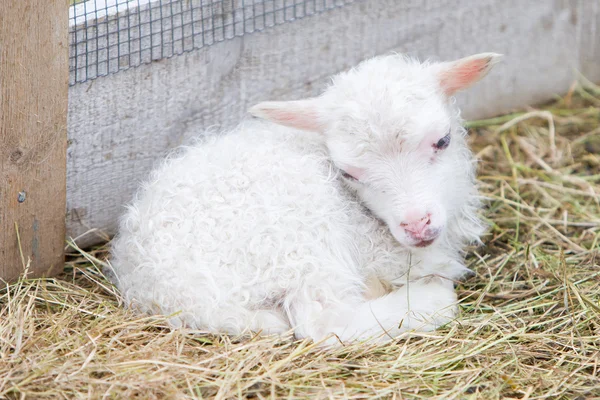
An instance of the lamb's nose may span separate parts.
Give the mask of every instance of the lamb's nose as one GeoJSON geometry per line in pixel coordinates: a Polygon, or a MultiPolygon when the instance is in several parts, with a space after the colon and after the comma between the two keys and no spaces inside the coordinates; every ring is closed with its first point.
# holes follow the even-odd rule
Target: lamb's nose
{"type": "Polygon", "coordinates": [[[414,236],[421,236],[426,228],[431,222],[429,213],[427,215],[419,219],[411,221],[400,223],[400,225],[404,230],[408,232],[414,236]]]}

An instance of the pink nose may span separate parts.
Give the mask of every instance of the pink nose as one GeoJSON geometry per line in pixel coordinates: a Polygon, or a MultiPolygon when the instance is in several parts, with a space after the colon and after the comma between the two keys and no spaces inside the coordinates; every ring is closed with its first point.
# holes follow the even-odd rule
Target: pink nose
{"type": "Polygon", "coordinates": [[[409,222],[405,222],[400,224],[403,229],[414,236],[421,237],[426,228],[431,222],[429,214],[420,219],[409,222]]]}

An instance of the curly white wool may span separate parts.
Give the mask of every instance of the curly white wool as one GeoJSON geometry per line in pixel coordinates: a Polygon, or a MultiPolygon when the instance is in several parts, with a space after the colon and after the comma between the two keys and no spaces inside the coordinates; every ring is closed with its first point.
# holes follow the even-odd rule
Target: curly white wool
{"type": "Polygon", "coordinates": [[[458,112],[450,98],[454,92],[477,81],[488,72],[498,55],[487,53],[449,63],[423,64],[394,54],[365,61],[356,68],[334,78],[333,83],[320,98],[291,102],[266,102],[252,108],[251,113],[272,121],[249,120],[227,134],[207,136],[167,160],[145,183],[123,217],[112,250],[112,277],[129,305],[143,312],[170,315],[171,324],[214,332],[237,334],[250,330],[279,334],[293,329],[296,336],[320,340],[333,332],[341,341],[360,340],[375,336],[384,341],[408,329],[430,330],[452,319],[457,311],[452,281],[465,273],[461,251],[467,242],[478,241],[482,228],[476,214],[478,206],[473,159],[467,147],[458,112]],[[442,151],[434,145],[450,131],[451,143],[442,151]],[[371,282],[382,281],[391,291],[374,293],[371,282]],[[413,228],[420,220],[426,227],[413,228]]]}

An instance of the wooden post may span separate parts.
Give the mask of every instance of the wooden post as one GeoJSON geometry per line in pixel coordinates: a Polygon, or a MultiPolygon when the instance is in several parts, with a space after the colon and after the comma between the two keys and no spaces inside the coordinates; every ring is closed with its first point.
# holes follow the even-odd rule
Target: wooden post
{"type": "Polygon", "coordinates": [[[64,260],[66,192],[66,128],[68,81],[68,0],[0,0],[0,278],[9,281],[19,277],[29,262],[30,276],[47,276],[61,271],[64,260]]]}

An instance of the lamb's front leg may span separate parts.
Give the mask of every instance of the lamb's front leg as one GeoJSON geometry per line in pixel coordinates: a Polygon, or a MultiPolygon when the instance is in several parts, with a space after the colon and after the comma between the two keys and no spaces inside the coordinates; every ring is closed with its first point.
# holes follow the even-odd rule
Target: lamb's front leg
{"type": "MultiPolygon", "coordinates": [[[[411,282],[388,294],[373,300],[365,301],[359,301],[350,298],[348,304],[323,304],[318,301],[310,301],[295,307],[296,336],[301,337],[311,337],[318,341],[329,334],[334,334],[343,342],[359,341],[371,339],[381,342],[390,340],[403,332],[412,330],[419,331],[431,331],[452,320],[457,312],[456,302],[457,298],[452,284],[438,278],[428,278],[411,282]]],[[[333,340],[328,340],[326,344],[333,344],[333,340]]]]}

